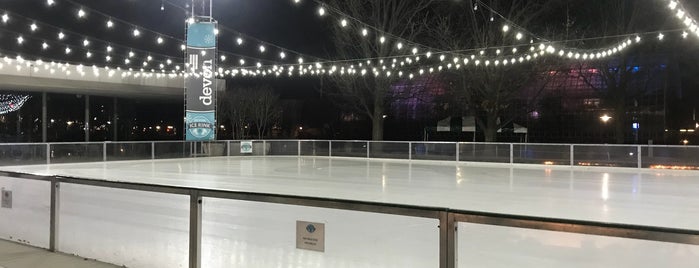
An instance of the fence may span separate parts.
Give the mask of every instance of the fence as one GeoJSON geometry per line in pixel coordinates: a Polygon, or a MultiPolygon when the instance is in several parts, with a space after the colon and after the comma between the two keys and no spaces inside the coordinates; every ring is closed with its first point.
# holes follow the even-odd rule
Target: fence
{"type": "MultiPolygon", "coordinates": [[[[667,169],[699,170],[699,147],[693,146],[627,145],[603,145],[486,143],[355,141],[277,140],[253,141],[253,153],[246,155],[263,156],[322,156],[390,159],[504,163],[573,166],[592,166],[667,169]]],[[[214,156],[240,156],[240,141],[220,141],[201,143],[177,141],[168,142],[127,142],[0,144],[0,165],[18,165],[64,163],[179,158],[214,156]]]]}
{"type": "MultiPolygon", "coordinates": [[[[369,241],[349,240],[332,245],[345,259],[371,259],[375,266],[396,267],[438,267],[443,268],[491,266],[493,260],[500,260],[501,267],[524,266],[563,266],[572,259],[581,267],[590,266],[639,267],[693,267],[695,254],[677,256],[676,252],[696,252],[699,244],[699,231],[691,230],[521,216],[372,202],[220,190],[63,177],[0,172],[0,184],[14,189],[15,206],[10,210],[0,210],[0,237],[58,251],[132,267],[218,267],[209,262],[224,261],[205,255],[217,250],[204,241],[220,230],[211,224],[215,217],[226,221],[239,219],[219,210],[223,208],[249,205],[262,206],[251,217],[258,218],[273,206],[285,206],[272,211],[281,214],[286,210],[303,211],[309,215],[316,213],[316,209],[327,209],[324,213],[341,212],[351,224],[333,225],[337,232],[346,232],[348,237],[377,236],[369,241]],[[506,238],[508,233],[521,237],[549,237],[556,243],[570,243],[581,246],[566,252],[555,252],[543,245],[523,239],[514,242],[506,238]],[[126,236],[121,238],[111,221],[134,223],[146,230],[125,230],[126,236]],[[96,223],[87,228],[75,219],[76,214],[91,210],[98,215],[89,217],[96,223]],[[137,247],[147,247],[151,250],[130,250],[129,240],[143,240],[137,247]],[[157,204],[140,204],[130,199],[141,195],[157,204]],[[408,244],[406,251],[390,250],[391,246],[408,244]],[[537,259],[559,259],[556,264],[535,262],[537,259]],[[97,241],[84,241],[84,236],[105,236],[97,241]],[[153,259],[153,263],[129,263],[135,259],[153,259]],[[95,252],[94,246],[112,251],[106,255],[95,252]],[[110,211],[109,204],[120,204],[122,211],[110,211]],[[153,216],[163,210],[173,210],[173,214],[153,216]],[[588,243],[618,246],[583,247],[588,243]],[[150,245],[155,239],[168,246],[150,245]],[[163,229],[175,230],[170,233],[158,234],[163,229]],[[176,248],[186,248],[186,252],[178,252],[176,248]],[[416,257],[421,264],[411,263],[416,257]],[[87,195],[95,190],[101,194],[87,195]],[[383,230],[391,234],[381,236],[383,230]]],[[[477,161],[557,165],[674,168],[692,169],[697,162],[697,147],[583,145],[337,141],[253,141],[253,156],[296,155],[454,161],[477,161]]],[[[0,161],[3,165],[106,161],[240,155],[240,141],[221,141],[208,143],[172,142],[71,143],[49,144],[0,144],[0,161]]],[[[242,231],[253,240],[262,240],[263,232],[251,233],[242,231]]],[[[242,227],[266,225],[263,219],[242,227]]],[[[280,237],[267,237],[278,245],[280,237]]],[[[275,214],[265,219],[283,217],[275,214]]]]}

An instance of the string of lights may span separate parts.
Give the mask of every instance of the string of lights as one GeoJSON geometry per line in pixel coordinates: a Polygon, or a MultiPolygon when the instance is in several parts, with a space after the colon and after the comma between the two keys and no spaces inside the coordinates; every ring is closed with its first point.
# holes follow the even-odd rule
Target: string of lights
{"type": "MultiPolygon", "coordinates": [[[[85,54],[86,58],[91,58],[97,54],[103,54],[105,62],[110,62],[115,59],[116,51],[122,50],[126,56],[121,59],[127,64],[134,62],[135,55],[143,55],[143,65],[146,66],[154,57],[158,57],[162,58],[161,62],[168,65],[172,64],[173,60],[180,57],[167,55],[135,48],[96,38],[87,36],[74,32],[62,29],[53,25],[12,13],[6,10],[0,19],[6,27],[11,18],[18,18],[24,20],[32,34],[43,29],[51,29],[55,31],[57,40],[64,43],[58,43],[61,47],[65,47],[65,55],[70,54],[77,50],[81,50],[85,54]],[[90,49],[102,45],[104,52],[98,53],[103,50],[90,49]],[[79,43],[74,43],[70,43],[71,39],[79,43]],[[78,38],[70,38],[70,36],[78,36],[78,38]]],[[[230,58],[238,58],[241,65],[264,62],[267,64],[277,62],[258,58],[246,56],[241,54],[219,51],[219,61],[224,62],[230,58]]],[[[46,50],[52,47],[52,41],[46,40],[40,40],[41,50],[46,50]]],[[[26,37],[21,33],[12,31],[12,35],[17,36],[18,43],[21,45],[25,43],[26,37]]],[[[186,48],[183,44],[180,49],[184,50],[186,48]]]]}
{"type": "MultiPolygon", "coordinates": [[[[483,57],[474,56],[465,58],[454,57],[450,62],[445,55],[458,51],[446,51],[438,57],[439,62],[420,66],[404,66],[396,67],[397,60],[402,56],[394,56],[392,62],[381,58],[368,59],[364,65],[349,64],[345,61],[337,61],[312,64],[266,66],[254,68],[236,68],[224,70],[224,75],[250,77],[265,77],[269,76],[280,77],[285,74],[291,77],[295,74],[299,76],[310,75],[355,75],[359,76],[372,75],[376,77],[397,78],[413,78],[418,76],[436,73],[449,70],[471,70],[466,67],[477,68],[490,68],[503,67],[530,62],[546,57],[552,56],[571,61],[587,62],[601,60],[614,56],[627,50],[632,46],[640,44],[644,40],[654,40],[660,43],[666,39],[666,34],[658,31],[644,33],[620,35],[624,39],[614,45],[604,48],[588,50],[558,48],[553,44],[570,42],[572,40],[556,41],[549,44],[540,43],[537,47],[532,46],[525,54],[517,56],[483,57]],[[335,65],[344,62],[344,65],[335,65]]],[[[417,61],[422,57],[426,59],[426,54],[421,54],[413,58],[417,61]]],[[[585,40],[600,39],[608,39],[608,36],[592,38],[585,38],[585,40]]],[[[668,34],[678,32],[682,30],[664,31],[668,34]]],[[[687,38],[683,33],[682,38],[687,38]]]]}
{"type": "MultiPolygon", "coordinates": [[[[675,17],[688,28],[689,32],[694,33],[699,38],[699,26],[696,21],[687,11],[681,3],[677,0],[666,0],[668,3],[668,7],[671,11],[675,12],[675,17]]],[[[683,36],[686,37],[690,34],[684,31],[683,36]]]]}
{"type": "Polygon", "coordinates": [[[59,60],[35,56],[22,56],[21,53],[9,50],[1,50],[2,58],[0,58],[0,71],[7,67],[15,71],[4,74],[17,75],[23,75],[35,77],[40,76],[56,77],[61,76],[62,78],[73,79],[86,76],[90,69],[95,77],[99,77],[103,74],[108,77],[120,76],[123,78],[136,78],[141,77],[148,78],[152,77],[161,78],[176,78],[184,75],[184,71],[168,70],[162,69],[160,70],[140,68],[135,68],[122,65],[104,65],[100,68],[97,64],[89,65],[78,62],[72,62],[63,60],[59,60]]]}
{"type": "MultiPolygon", "coordinates": [[[[321,17],[336,15],[336,19],[341,28],[348,29],[352,23],[359,25],[358,29],[362,29],[357,34],[364,40],[371,39],[370,35],[374,34],[380,46],[389,43],[393,40],[394,44],[392,49],[397,52],[408,50],[414,55],[419,54],[424,51],[431,53],[443,52],[444,50],[439,49],[405,39],[389,32],[384,31],[376,27],[347,14],[341,10],[319,0],[310,0],[318,5],[317,11],[317,15],[321,17]]],[[[297,5],[301,3],[301,0],[292,0],[293,4],[297,5]]]]}
{"type": "Polygon", "coordinates": [[[137,59],[143,60],[144,66],[148,66],[149,62],[162,62],[170,66],[177,57],[139,49],[100,39],[83,35],[78,33],[62,29],[53,25],[12,13],[5,11],[1,17],[2,21],[2,30],[12,36],[16,36],[17,44],[20,46],[27,45],[31,39],[37,41],[37,46],[41,51],[45,51],[54,47],[61,47],[66,55],[79,52],[83,53],[86,59],[91,59],[99,55],[103,56],[104,62],[111,62],[119,57],[127,64],[137,63],[137,59]],[[29,35],[11,30],[18,27],[10,27],[9,22],[11,13],[13,18],[22,19],[28,25],[29,35]],[[57,40],[34,37],[39,31],[54,31],[57,40]],[[162,60],[155,60],[156,57],[162,60]]]}
{"type": "MultiPolygon", "coordinates": [[[[88,16],[88,14],[97,14],[105,18],[105,26],[108,30],[124,25],[132,30],[132,38],[140,38],[150,34],[155,40],[153,44],[162,45],[168,42],[172,42],[179,44],[181,52],[186,50],[185,41],[179,38],[137,25],[88,7],[71,0],[62,0],[74,5],[76,10],[76,15],[78,19],[82,19],[88,16]]],[[[218,52],[220,61],[225,61],[230,58],[240,58],[239,63],[248,64],[256,62],[276,63],[276,61],[243,55],[241,54],[219,49],[218,52]]],[[[280,59],[284,59],[288,53],[297,53],[295,51],[278,47],[282,50],[280,59]]],[[[279,47],[266,42],[262,41],[263,45],[260,45],[261,54],[267,51],[265,45],[279,47]]],[[[244,45],[244,40],[238,36],[236,42],[240,46],[244,45]]],[[[219,29],[215,29],[215,34],[221,39],[219,29]]],[[[51,7],[57,4],[54,1],[46,4],[51,7]]],[[[189,23],[193,23],[193,18],[189,18],[184,22],[189,23]]],[[[171,3],[174,6],[178,6],[171,3]]]]}

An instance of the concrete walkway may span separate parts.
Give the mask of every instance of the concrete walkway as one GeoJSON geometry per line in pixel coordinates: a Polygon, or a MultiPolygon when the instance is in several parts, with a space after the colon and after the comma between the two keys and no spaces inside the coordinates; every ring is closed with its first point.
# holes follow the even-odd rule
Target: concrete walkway
{"type": "Polygon", "coordinates": [[[120,266],[113,265],[91,260],[86,260],[82,258],[74,256],[58,253],[53,253],[46,250],[20,244],[3,240],[0,240],[0,268],[115,268],[120,266]]]}

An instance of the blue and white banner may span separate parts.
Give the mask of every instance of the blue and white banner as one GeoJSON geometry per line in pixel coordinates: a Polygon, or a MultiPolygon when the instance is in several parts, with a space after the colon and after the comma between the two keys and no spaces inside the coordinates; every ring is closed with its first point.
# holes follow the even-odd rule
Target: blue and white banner
{"type": "Polygon", "coordinates": [[[216,65],[216,22],[207,22],[196,22],[188,25],[187,32],[187,67],[188,75],[185,79],[186,111],[185,121],[186,131],[186,141],[210,141],[216,139],[216,79],[215,75],[216,65]]]}

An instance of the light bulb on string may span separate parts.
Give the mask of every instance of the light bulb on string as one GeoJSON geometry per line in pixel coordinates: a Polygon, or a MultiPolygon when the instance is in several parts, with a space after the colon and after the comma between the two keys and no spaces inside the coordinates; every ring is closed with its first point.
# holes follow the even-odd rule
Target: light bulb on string
{"type": "Polygon", "coordinates": [[[664,38],[664,34],[663,33],[659,33],[658,37],[657,37],[659,41],[662,41],[664,38]]]}
{"type": "Polygon", "coordinates": [[[285,59],[286,57],[286,53],[284,52],[280,52],[280,57],[281,59],[285,59]]]}
{"type": "Polygon", "coordinates": [[[243,39],[239,37],[236,39],[236,42],[239,46],[243,44],[243,39]]]}
{"type": "Polygon", "coordinates": [[[17,43],[21,45],[22,43],[23,45],[24,39],[22,36],[20,36],[18,37],[17,38],[17,43]]]}
{"type": "Polygon", "coordinates": [[[86,12],[81,8],[80,8],[77,13],[78,18],[82,18],[86,16],[86,12]]]}
{"type": "Polygon", "coordinates": [[[38,29],[38,25],[37,27],[36,23],[32,23],[30,26],[30,30],[33,32],[37,30],[38,29]]]}
{"type": "Polygon", "coordinates": [[[112,52],[113,48],[112,47],[108,45],[106,49],[106,51],[109,52],[107,53],[112,52]]]}
{"type": "Polygon", "coordinates": [[[518,32],[515,37],[516,37],[517,40],[521,40],[523,38],[523,34],[519,32],[518,32]]]}
{"type": "Polygon", "coordinates": [[[362,36],[366,37],[368,34],[368,30],[366,29],[362,29],[362,30],[361,32],[362,36]]]}
{"type": "Polygon", "coordinates": [[[110,18],[106,23],[106,27],[108,28],[112,28],[114,27],[114,23],[110,18]]]}
{"type": "Polygon", "coordinates": [[[42,45],[42,49],[45,50],[49,48],[49,45],[45,42],[43,42],[42,45]]]}
{"type": "Polygon", "coordinates": [[[325,15],[326,13],[326,11],[324,7],[320,7],[318,10],[318,13],[321,17],[325,15]]]}
{"type": "Polygon", "coordinates": [[[506,24],[502,27],[502,31],[506,33],[509,32],[510,28],[510,26],[506,24]]]}
{"type": "Polygon", "coordinates": [[[134,29],[133,31],[133,35],[134,37],[138,37],[142,34],[141,33],[139,29],[134,29]]]}
{"type": "Polygon", "coordinates": [[[259,50],[262,54],[263,53],[267,50],[266,49],[264,45],[260,45],[259,50]]]}
{"type": "Polygon", "coordinates": [[[340,23],[341,27],[347,27],[348,23],[346,19],[342,19],[340,23]]]}
{"type": "Polygon", "coordinates": [[[689,34],[685,31],[683,31],[682,36],[685,40],[687,38],[689,34]]]}
{"type": "Polygon", "coordinates": [[[88,39],[85,39],[83,42],[83,46],[85,47],[89,46],[90,42],[88,39]]]}
{"type": "Polygon", "coordinates": [[[6,13],[4,14],[3,14],[1,18],[2,18],[3,23],[7,23],[8,22],[10,18],[8,14],[6,13]]]}
{"type": "Polygon", "coordinates": [[[162,44],[164,41],[162,37],[158,37],[156,40],[157,44],[162,44]]]}
{"type": "Polygon", "coordinates": [[[59,32],[58,34],[58,38],[59,40],[63,40],[65,38],[65,34],[63,32],[59,32]]]}
{"type": "Polygon", "coordinates": [[[55,1],[53,0],[47,0],[47,5],[50,6],[54,5],[55,3],[55,1]]]}

